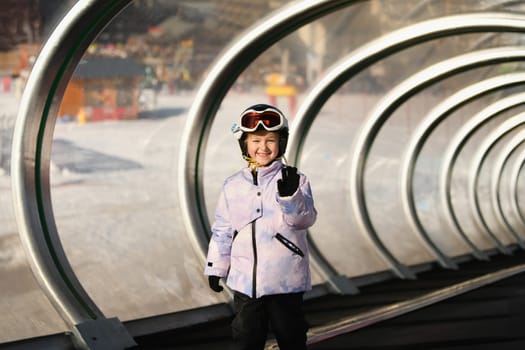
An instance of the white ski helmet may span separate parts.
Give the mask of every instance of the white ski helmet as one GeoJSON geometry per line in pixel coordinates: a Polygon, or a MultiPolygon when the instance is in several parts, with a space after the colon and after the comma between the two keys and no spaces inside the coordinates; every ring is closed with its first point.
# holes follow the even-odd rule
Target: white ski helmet
{"type": "Polygon", "coordinates": [[[249,107],[241,113],[238,124],[234,123],[231,129],[235,136],[237,137],[242,154],[245,157],[249,157],[245,141],[247,133],[263,130],[279,132],[279,151],[277,156],[278,158],[284,155],[286,148],[289,134],[288,121],[282,112],[276,107],[266,104],[257,104],[249,107]]]}

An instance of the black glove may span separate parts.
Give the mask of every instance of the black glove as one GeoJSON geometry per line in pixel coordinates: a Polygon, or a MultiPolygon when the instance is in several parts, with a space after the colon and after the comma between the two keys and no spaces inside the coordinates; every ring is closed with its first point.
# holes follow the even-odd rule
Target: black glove
{"type": "Polygon", "coordinates": [[[277,181],[279,195],[282,197],[289,196],[293,195],[296,191],[299,185],[299,176],[297,173],[297,168],[295,167],[286,166],[282,168],[282,178],[277,181]]]}
{"type": "Polygon", "coordinates": [[[222,291],[223,289],[223,287],[219,285],[219,283],[220,277],[211,275],[209,276],[208,277],[209,285],[212,290],[218,293],[222,291]]]}

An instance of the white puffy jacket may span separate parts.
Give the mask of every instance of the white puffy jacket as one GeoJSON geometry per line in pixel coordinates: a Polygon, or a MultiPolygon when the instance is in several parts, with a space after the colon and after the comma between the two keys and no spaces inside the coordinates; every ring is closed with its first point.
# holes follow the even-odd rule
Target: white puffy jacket
{"type": "Polygon", "coordinates": [[[205,275],[213,275],[227,278],[227,285],[232,289],[249,296],[258,298],[265,295],[300,292],[311,289],[307,237],[307,229],[314,224],[317,214],[312,196],[310,185],[306,176],[300,173],[299,189],[290,197],[279,197],[276,181],[281,178],[282,161],[274,161],[270,166],[258,168],[256,182],[250,168],[246,167],[225,180],[216,210],[205,270],[205,275]]]}

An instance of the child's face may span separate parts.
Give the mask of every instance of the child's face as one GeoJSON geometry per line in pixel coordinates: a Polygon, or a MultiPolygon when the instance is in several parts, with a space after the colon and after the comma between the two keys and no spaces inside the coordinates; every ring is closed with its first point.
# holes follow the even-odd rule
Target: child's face
{"type": "Polygon", "coordinates": [[[258,163],[259,166],[266,166],[273,162],[277,156],[279,149],[279,134],[276,132],[271,132],[263,130],[247,134],[246,143],[249,156],[258,163]]]}

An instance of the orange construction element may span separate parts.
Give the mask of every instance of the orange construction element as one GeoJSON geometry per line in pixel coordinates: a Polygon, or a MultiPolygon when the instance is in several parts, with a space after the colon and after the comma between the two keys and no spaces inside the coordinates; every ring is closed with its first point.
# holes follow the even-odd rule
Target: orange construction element
{"type": "Polygon", "coordinates": [[[290,110],[292,115],[295,113],[296,103],[297,88],[292,85],[286,83],[286,78],[283,74],[275,72],[270,74],[266,77],[266,81],[267,85],[265,89],[266,94],[269,96],[269,100],[271,105],[277,106],[277,97],[289,97],[290,110]]]}

